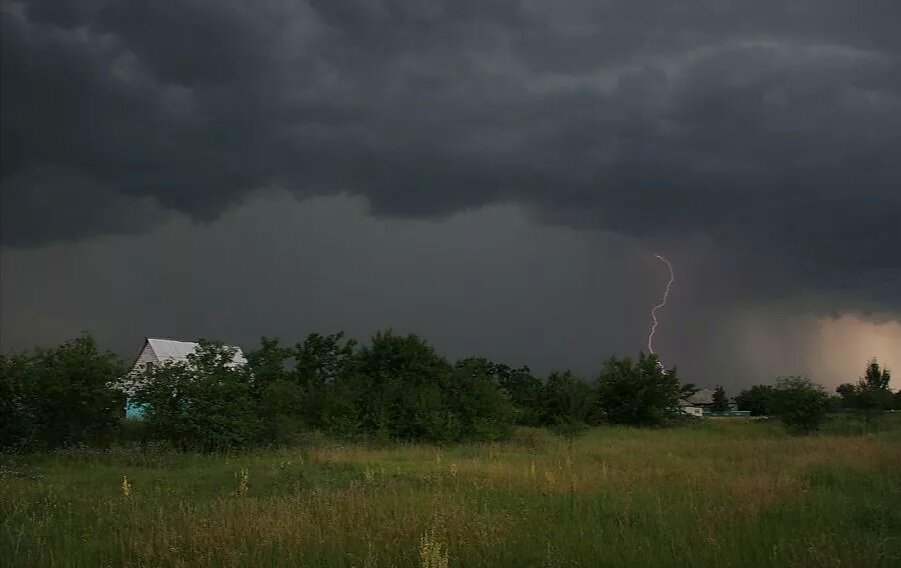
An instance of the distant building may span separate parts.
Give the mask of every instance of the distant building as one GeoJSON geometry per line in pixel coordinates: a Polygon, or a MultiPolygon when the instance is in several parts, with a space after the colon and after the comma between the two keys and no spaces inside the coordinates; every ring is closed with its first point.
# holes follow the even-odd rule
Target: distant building
{"type": "MultiPolygon", "coordinates": [[[[140,352],[127,376],[130,382],[159,365],[169,362],[179,362],[186,361],[188,355],[195,353],[199,343],[191,342],[153,338],[145,338],[144,344],[140,352]]],[[[247,361],[241,349],[237,347],[229,347],[235,351],[231,365],[236,367],[245,365],[247,361]]],[[[143,409],[129,401],[126,406],[126,417],[140,417],[143,413],[143,409]]],[[[125,389],[129,396],[133,394],[134,383],[125,389]]]]}
{"type": "Polygon", "coordinates": [[[713,404],[714,390],[705,388],[698,391],[692,395],[680,400],[680,406],[685,413],[695,416],[745,416],[750,414],[747,412],[737,411],[737,405],[730,402],[727,411],[714,411],[713,404]]]}
{"type": "Polygon", "coordinates": [[[710,410],[713,406],[713,401],[714,391],[710,389],[700,389],[692,395],[683,399],[686,406],[696,407],[698,408],[710,410]]]}

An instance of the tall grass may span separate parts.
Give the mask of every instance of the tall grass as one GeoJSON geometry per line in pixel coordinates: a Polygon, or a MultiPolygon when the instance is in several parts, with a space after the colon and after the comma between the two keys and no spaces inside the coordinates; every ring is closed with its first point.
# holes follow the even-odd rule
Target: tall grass
{"type": "Polygon", "coordinates": [[[719,567],[896,566],[901,562],[901,445],[896,424],[872,436],[823,435],[799,438],[786,436],[776,425],[727,420],[670,430],[594,429],[570,445],[540,430],[522,430],[508,443],[446,447],[402,445],[381,448],[320,442],[301,449],[222,455],[181,454],[160,450],[65,451],[46,456],[4,458],[0,475],[0,564],[14,566],[602,566],[715,566],[719,567]]]}

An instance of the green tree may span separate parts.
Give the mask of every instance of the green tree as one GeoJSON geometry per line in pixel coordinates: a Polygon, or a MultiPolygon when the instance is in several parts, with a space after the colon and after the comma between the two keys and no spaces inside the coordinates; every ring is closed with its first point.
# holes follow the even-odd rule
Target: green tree
{"type": "Polygon", "coordinates": [[[494,440],[504,438],[509,434],[515,415],[508,393],[500,384],[498,374],[504,372],[503,368],[482,359],[463,360],[452,366],[427,343],[414,335],[398,336],[389,331],[376,334],[369,345],[359,350],[353,359],[352,369],[337,384],[347,389],[347,394],[355,397],[356,419],[355,426],[363,433],[377,439],[424,440],[440,442],[452,442],[466,440],[494,440]]]}
{"type": "Polygon", "coordinates": [[[304,390],[291,377],[293,352],[291,348],[281,346],[278,339],[263,336],[259,349],[247,353],[248,368],[251,374],[251,391],[257,402],[257,408],[263,433],[262,438],[268,442],[277,445],[286,445],[296,440],[298,434],[307,428],[303,413],[305,406],[304,390]]]}
{"type": "Polygon", "coordinates": [[[0,367],[0,391],[3,417],[0,421],[0,446],[28,448],[49,448],[81,443],[91,444],[109,442],[124,412],[124,396],[117,386],[124,373],[122,362],[113,354],[100,351],[93,337],[86,333],[53,349],[38,349],[4,358],[0,367]]]}
{"type": "Polygon", "coordinates": [[[774,388],[770,385],[755,385],[748,389],[743,391],[735,397],[735,401],[739,410],[750,412],[751,416],[765,416],[769,414],[772,399],[774,395],[774,388]]]}
{"type": "Polygon", "coordinates": [[[712,408],[714,411],[723,412],[729,410],[729,400],[724,389],[721,385],[717,385],[714,391],[712,403],[712,408]]]}
{"type": "Polygon", "coordinates": [[[543,388],[542,381],[533,375],[528,367],[513,368],[505,364],[494,362],[484,358],[466,358],[457,362],[456,366],[476,366],[488,377],[507,392],[514,408],[516,424],[535,426],[543,424],[544,411],[543,388]]]}
{"type": "Polygon", "coordinates": [[[293,380],[302,388],[304,395],[303,417],[309,427],[328,431],[339,436],[354,436],[358,430],[358,425],[355,417],[358,411],[356,404],[357,394],[350,378],[356,364],[356,341],[346,338],[343,332],[325,335],[312,333],[303,342],[296,345],[294,351],[295,367],[291,375],[293,380]]]}
{"type": "Polygon", "coordinates": [[[543,393],[544,407],[544,423],[556,428],[562,432],[578,431],[587,423],[594,404],[594,394],[589,386],[569,371],[551,373],[544,385],[543,393]]]}
{"type": "Polygon", "coordinates": [[[234,350],[217,342],[200,341],[198,348],[183,361],[165,363],[145,373],[136,386],[135,402],[146,406],[144,418],[152,433],[184,450],[214,451],[245,447],[259,443],[263,440],[264,425],[259,415],[258,399],[253,386],[253,376],[248,366],[233,364],[234,350]]]}
{"type": "Polygon", "coordinates": [[[253,375],[254,390],[260,393],[270,384],[288,379],[288,364],[293,354],[291,349],[281,346],[278,339],[262,336],[260,348],[247,354],[248,367],[253,375]]]}
{"type": "Polygon", "coordinates": [[[0,450],[9,450],[24,449],[35,444],[37,437],[37,423],[34,379],[35,365],[30,354],[18,354],[7,357],[0,355],[0,450]]]}
{"type": "Polygon", "coordinates": [[[836,389],[836,393],[840,396],[841,402],[841,407],[844,408],[851,409],[855,407],[856,403],[857,385],[850,383],[842,383],[836,389]]]}
{"type": "Polygon", "coordinates": [[[893,403],[893,394],[889,388],[890,378],[890,371],[880,366],[877,360],[873,359],[868,364],[863,377],[859,378],[857,384],[845,383],[836,388],[836,392],[842,397],[842,406],[853,409],[859,412],[864,419],[866,432],[869,432],[874,421],[881,415],[883,411],[892,407],[893,403]]]}
{"type": "Polygon", "coordinates": [[[324,385],[331,384],[346,376],[352,366],[356,349],[356,342],[352,339],[345,339],[344,331],[333,334],[325,335],[317,333],[310,334],[304,342],[296,345],[293,355],[296,361],[294,372],[295,381],[302,385],[324,385]]]}
{"type": "Polygon", "coordinates": [[[829,408],[829,397],[821,385],[815,384],[805,377],[795,376],[777,378],[770,404],[770,412],[779,417],[791,432],[806,434],[817,431],[824,420],[829,408]]]}
{"type": "Polygon", "coordinates": [[[492,441],[509,437],[515,417],[515,411],[506,390],[499,386],[495,377],[483,366],[475,362],[457,364],[442,375],[438,383],[444,407],[450,414],[442,414],[443,422],[439,422],[438,426],[443,429],[432,434],[429,438],[439,441],[456,441],[469,440],[492,441]]]}
{"type": "Polygon", "coordinates": [[[406,440],[431,439],[442,427],[453,428],[448,410],[443,407],[440,389],[438,382],[452,367],[434,351],[433,347],[415,335],[399,336],[389,331],[377,333],[372,339],[370,345],[360,349],[355,358],[353,378],[361,427],[363,431],[380,439],[402,439],[406,440]]]}
{"type": "Polygon", "coordinates": [[[661,368],[655,355],[646,355],[640,352],[638,360],[634,361],[628,357],[620,359],[613,357],[606,361],[598,377],[596,385],[597,409],[602,417],[611,423],[647,426],[663,425],[681,415],[679,401],[683,394],[684,387],[680,385],[676,369],[665,370],[661,368]]]}

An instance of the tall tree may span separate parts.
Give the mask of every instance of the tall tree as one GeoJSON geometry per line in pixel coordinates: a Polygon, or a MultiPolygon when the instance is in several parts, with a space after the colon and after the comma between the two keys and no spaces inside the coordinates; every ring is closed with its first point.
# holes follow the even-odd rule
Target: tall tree
{"type": "Polygon", "coordinates": [[[355,357],[354,373],[361,424],[364,431],[376,434],[380,439],[429,439],[443,421],[451,420],[443,406],[438,380],[450,370],[450,365],[426,342],[415,335],[397,336],[389,330],[375,334],[368,346],[363,347],[355,357]]]}
{"type": "Polygon", "coordinates": [[[829,397],[821,385],[814,383],[805,377],[795,376],[777,378],[770,404],[770,412],[779,417],[790,431],[803,434],[807,434],[818,430],[824,419],[829,408],[829,397]]]}
{"type": "Polygon", "coordinates": [[[502,363],[494,362],[482,357],[472,357],[459,360],[454,366],[477,369],[507,392],[514,408],[516,424],[536,426],[543,424],[544,402],[542,381],[531,373],[530,369],[526,366],[514,368],[502,363]]]}
{"type": "Polygon", "coordinates": [[[115,429],[124,411],[124,396],[117,387],[125,371],[121,361],[110,352],[101,352],[94,338],[88,334],[83,334],[53,349],[39,349],[5,358],[0,365],[0,392],[4,399],[2,406],[4,416],[0,426],[0,446],[15,446],[37,448],[47,448],[78,443],[96,443],[108,440],[115,429]]]}
{"type": "Polygon", "coordinates": [[[863,377],[859,378],[857,384],[845,383],[836,388],[836,392],[842,397],[842,406],[857,410],[863,417],[866,431],[869,432],[874,421],[883,411],[892,407],[893,403],[893,395],[889,387],[891,375],[887,368],[882,368],[876,359],[872,359],[867,366],[863,377]]]}
{"type": "Polygon", "coordinates": [[[587,423],[593,404],[594,394],[589,386],[569,371],[551,373],[545,383],[543,391],[544,409],[544,420],[545,424],[563,429],[576,429],[587,423]]]}
{"type": "Polygon", "coordinates": [[[261,389],[274,382],[286,380],[288,361],[293,355],[291,349],[280,345],[278,339],[262,336],[260,348],[247,354],[248,365],[254,377],[254,385],[256,389],[261,389]]]}
{"type": "Polygon", "coordinates": [[[723,412],[729,410],[729,400],[724,389],[721,385],[717,385],[714,390],[712,404],[712,408],[714,411],[723,412]]]}
{"type": "Polygon", "coordinates": [[[770,413],[771,402],[773,398],[773,386],[769,385],[755,385],[748,389],[743,391],[735,397],[735,401],[739,410],[750,412],[751,416],[765,416],[770,413]]]}
{"type": "Polygon", "coordinates": [[[172,443],[181,449],[209,450],[223,450],[248,446],[262,441],[265,428],[259,414],[258,402],[253,389],[253,377],[249,367],[233,365],[234,350],[217,342],[200,341],[197,349],[183,361],[167,362],[148,371],[135,395],[136,402],[145,406],[144,420],[155,435],[172,443]]]}
{"type": "Polygon", "coordinates": [[[601,416],[611,423],[652,426],[664,424],[680,415],[679,399],[683,394],[683,387],[680,383],[675,368],[665,371],[659,364],[656,355],[640,353],[638,360],[634,361],[628,357],[620,359],[613,357],[606,361],[598,377],[596,385],[597,400],[596,405],[601,416]]]}
{"type": "Polygon", "coordinates": [[[289,378],[302,389],[302,417],[309,428],[327,430],[340,435],[354,435],[358,429],[358,422],[355,417],[357,413],[357,394],[350,376],[353,372],[355,363],[356,345],[354,340],[346,338],[343,332],[325,335],[317,333],[310,334],[303,342],[296,345],[292,353],[296,364],[289,378]]]}

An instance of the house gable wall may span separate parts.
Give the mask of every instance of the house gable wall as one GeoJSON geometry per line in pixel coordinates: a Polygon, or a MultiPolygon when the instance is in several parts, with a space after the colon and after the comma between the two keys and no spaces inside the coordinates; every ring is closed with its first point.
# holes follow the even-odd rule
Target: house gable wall
{"type": "Polygon", "coordinates": [[[130,373],[142,373],[147,362],[159,363],[159,359],[153,349],[149,342],[145,342],[144,347],[137,358],[133,367],[130,373]]]}

